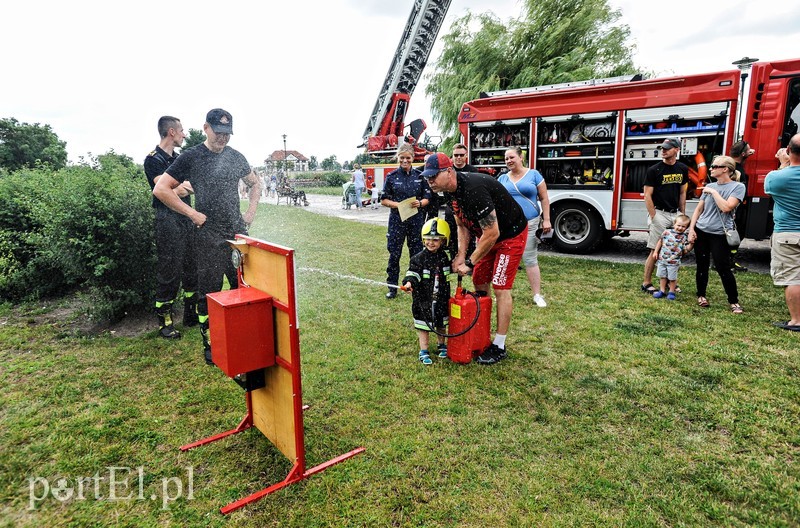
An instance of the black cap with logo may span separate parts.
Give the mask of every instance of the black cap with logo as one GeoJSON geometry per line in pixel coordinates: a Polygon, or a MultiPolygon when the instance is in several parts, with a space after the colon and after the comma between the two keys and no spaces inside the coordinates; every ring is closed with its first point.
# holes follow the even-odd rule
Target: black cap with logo
{"type": "Polygon", "coordinates": [[[216,133],[228,134],[232,134],[232,117],[230,113],[220,108],[216,108],[208,111],[206,118],[206,122],[210,125],[212,130],[216,133]]]}

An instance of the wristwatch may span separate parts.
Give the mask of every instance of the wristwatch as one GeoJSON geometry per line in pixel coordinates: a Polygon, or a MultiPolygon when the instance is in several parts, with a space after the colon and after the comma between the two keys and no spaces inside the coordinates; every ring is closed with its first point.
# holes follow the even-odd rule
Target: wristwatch
{"type": "Polygon", "coordinates": [[[475,265],[471,260],[470,258],[467,258],[464,262],[465,265],[471,269],[473,269],[475,265]]]}

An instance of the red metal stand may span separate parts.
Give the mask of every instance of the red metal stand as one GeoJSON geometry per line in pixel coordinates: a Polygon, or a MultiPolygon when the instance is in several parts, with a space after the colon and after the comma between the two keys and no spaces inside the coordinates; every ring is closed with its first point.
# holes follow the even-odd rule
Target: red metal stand
{"type": "Polygon", "coordinates": [[[187,451],[196,447],[202,446],[232,435],[244,431],[253,427],[252,402],[250,392],[246,392],[247,413],[238,426],[234,429],[208,437],[206,438],[180,447],[180,451],[187,451]]]}
{"type": "MultiPolygon", "coordinates": [[[[316,466],[303,472],[299,463],[295,463],[286,478],[280,482],[220,508],[220,512],[225,515],[248,504],[256,501],[265,496],[297,482],[301,481],[332,466],[348,459],[365,451],[364,447],[360,447],[316,466]]],[[[180,447],[180,451],[187,451],[196,447],[202,446],[241,432],[253,427],[252,404],[251,393],[246,391],[246,399],[248,412],[236,428],[180,447]]],[[[304,404],[301,410],[306,410],[310,407],[304,404]]]]}
{"type": "Polygon", "coordinates": [[[290,485],[303,480],[327,468],[350,458],[365,451],[365,448],[361,447],[330,460],[301,473],[300,471],[299,464],[295,464],[286,479],[279,483],[275,484],[260,491],[226,505],[220,509],[222,514],[227,514],[248,504],[258,500],[263,497],[290,485]]]}

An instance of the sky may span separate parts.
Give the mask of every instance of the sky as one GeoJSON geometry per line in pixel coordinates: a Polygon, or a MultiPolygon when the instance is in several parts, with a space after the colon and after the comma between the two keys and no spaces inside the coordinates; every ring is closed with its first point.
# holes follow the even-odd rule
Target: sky
{"type": "MultiPolygon", "coordinates": [[[[135,2],[30,0],[3,5],[4,54],[0,82],[0,118],[16,118],[19,122],[48,124],[66,144],[70,162],[112,150],[141,162],[158,142],[157,121],[162,114],[180,117],[185,129],[201,129],[207,111],[218,106],[232,112],[234,133],[229,145],[243,153],[251,164],[258,167],[273,151],[285,148],[319,160],[335,154],[339,162],[353,159],[360,151],[359,144],[410,12],[413,0],[293,0],[289,2],[197,1],[181,4],[142,0],[135,2]]],[[[763,0],[759,2],[732,0],[721,11],[719,3],[677,0],[664,4],[641,0],[609,0],[631,30],[635,64],[643,70],[665,76],[733,69],[732,62],[745,56],[768,60],[800,57],[800,5],[794,1],[763,0]]],[[[521,15],[519,0],[453,0],[439,36],[446,34],[452,21],[468,12],[491,11],[503,21],[521,15]]],[[[422,117],[428,124],[428,134],[439,133],[431,118],[424,74],[409,104],[406,122],[422,117]]],[[[431,54],[426,73],[430,73],[442,48],[441,37],[431,54]]]]}

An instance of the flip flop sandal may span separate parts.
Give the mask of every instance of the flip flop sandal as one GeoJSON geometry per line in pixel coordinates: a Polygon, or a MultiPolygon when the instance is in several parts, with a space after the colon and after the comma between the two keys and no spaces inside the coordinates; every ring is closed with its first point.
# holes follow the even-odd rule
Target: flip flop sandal
{"type": "Polygon", "coordinates": [[[652,283],[648,283],[648,284],[641,285],[641,291],[650,295],[652,295],[658,290],[654,287],[652,283]]]}
{"type": "Polygon", "coordinates": [[[731,310],[733,314],[741,314],[743,313],[743,309],[738,303],[736,304],[731,304],[731,310]]]}
{"type": "Polygon", "coordinates": [[[788,321],[784,321],[780,322],[773,322],[772,324],[777,327],[783,329],[795,332],[800,332],[800,325],[790,325],[789,326],[788,321]]]}
{"type": "Polygon", "coordinates": [[[705,297],[700,296],[697,300],[698,306],[705,308],[711,307],[709,302],[705,297]]]}

